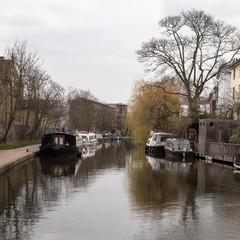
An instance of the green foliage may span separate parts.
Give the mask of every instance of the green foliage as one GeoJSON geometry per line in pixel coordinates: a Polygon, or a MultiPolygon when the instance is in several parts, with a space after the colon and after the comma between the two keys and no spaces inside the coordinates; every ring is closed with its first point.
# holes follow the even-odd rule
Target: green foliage
{"type": "Polygon", "coordinates": [[[128,134],[134,137],[139,141],[145,141],[148,137],[150,130],[159,131],[166,131],[171,132],[176,126],[176,121],[178,117],[180,106],[179,95],[174,94],[175,90],[172,88],[167,88],[168,92],[173,94],[166,93],[159,84],[155,83],[150,83],[143,80],[136,82],[133,92],[131,102],[129,105],[130,109],[128,116],[128,134]]]}
{"type": "Polygon", "coordinates": [[[220,116],[219,116],[215,113],[211,113],[205,112],[204,113],[200,114],[202,113],[199,114],[199,119],[218,119],[222,117],[220,116]]]}
{"type": "Polygon", "coordinates": [[[6,150],[18,148],[22,147],[27,146],[38,144],[42,143],[41,142],[41,140],[38,140],[29,142],[13,143],[8,143],[0,145],[0,150],[6,150]]]}
{"type": "Polygon", "coordinates": [[[230,137],[229,143],[240,144],[240,137],[239,133],[237,134],[235,134],[230,137]]]}
{"type": "Polygon", "coordinates": [[[209,113],[206,111],[202,111],[200,110],[198,105],[189,105],[189,113],[188,117],[191,119],[195,120],[197,123],[199,120],[200,119],[217,119],[222,117],[220,116],[215,113],[209,113]]]}
{"type": "Polygon", "coordinates": [[[230,137],[229,142],[230,143],[236,144],[240,144],[240,127],[238,130],[238,133],[235,134],[230,137]]]}

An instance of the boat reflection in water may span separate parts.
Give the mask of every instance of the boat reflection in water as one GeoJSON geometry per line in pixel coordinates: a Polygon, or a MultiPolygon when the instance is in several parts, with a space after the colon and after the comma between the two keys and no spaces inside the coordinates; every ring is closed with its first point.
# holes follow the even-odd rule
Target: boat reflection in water
{"type": "Polygon", "coordinates": [[[40,158],[41,170],[42,174],[47,175],[51,175],[56,177],[63,176],[72,175],[76,175],[81,165],[82,161],[82,159],[77,157],[67,158],[62,158],[46,157],[42,157],[40,158]]]}
{"type": "Polygon", "coordinates": [[[103,144],[99,144],[95,146],[85,146],[82,150],[82,160],[84,160],[88,158],[94,157],[95,156],[97,151],[101,150],[103,146],[103,144]]]}
{"type": "Polygon", "coordinates": [[[162,158],[160,158],[155,155],[146,155],[146,156],[148,162],[151,166],[154,171],[160,171],[161,167],[161,164],[162,166],[165,165],[165,160],[162,158]]]}
{"type": "Polygon", "coordinates": [[[57,157],[45,156],[40,156],[41,170],[41,172],[45,175],[59,176],[76,175],[83,161],[87,159],[95,156],[96,152],[102,148],[101,144],[95,147],[92,146],[88,146],[82,149],[82,155],[81,157],[73,156],[61,156],[57,157]]]}
{"type": "Polygon", "coordinates": [[[187,161],[189,162],[183,161],[173,161],[165,158],[165,159],[156,155],[146,155],[146,158],[148,162],[151,166],[153,171],[165,171],[180,172],[184,173],[184,172],[188,173],[190,169],[194,167],[195,163],[195,161],[187,161]]]}

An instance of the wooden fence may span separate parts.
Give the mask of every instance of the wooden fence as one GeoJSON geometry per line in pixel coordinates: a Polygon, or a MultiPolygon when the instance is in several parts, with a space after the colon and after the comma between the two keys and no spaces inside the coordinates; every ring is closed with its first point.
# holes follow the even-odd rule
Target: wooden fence
{"type": "Polygon", "coordinates": [[[207,142],[209,143],[205,143],[205,152],[200,152],[197,154],[201,157],[203,157],[207,155],[211,157],[213,158],[211,159],[219,160],[232,163],[236,157],[237,153],[240,152],[240,144],[234,144],[219,142],[207,142]]]}

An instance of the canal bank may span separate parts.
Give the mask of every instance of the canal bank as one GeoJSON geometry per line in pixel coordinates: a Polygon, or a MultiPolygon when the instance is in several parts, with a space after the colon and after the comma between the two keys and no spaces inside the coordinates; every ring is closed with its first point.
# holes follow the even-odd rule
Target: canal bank
{"type": "Polygon", "coordinates": [[[19,148],[7,150],[0,150],[0,175],[4,173],[9,170],[9,169],[26,160],[38,154],[40,144],[36,144],[38,145],[27,146],[19,148]]]}

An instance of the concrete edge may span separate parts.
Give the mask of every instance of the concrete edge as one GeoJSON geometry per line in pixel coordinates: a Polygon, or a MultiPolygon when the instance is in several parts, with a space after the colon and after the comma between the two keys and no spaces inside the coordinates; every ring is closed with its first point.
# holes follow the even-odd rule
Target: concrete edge
{"type": "Polygon", "coordinates": [[[4,174],[5,173],[11,169],[12,168],[21,163],[22,163],[30,158],[31,158],[38,155],[39,152],[34,152],[30,154],[29,154],[26,156],[19,158],[16,160],[8,164],[7,165],[0,168],[0,175],[4,174]]]}

